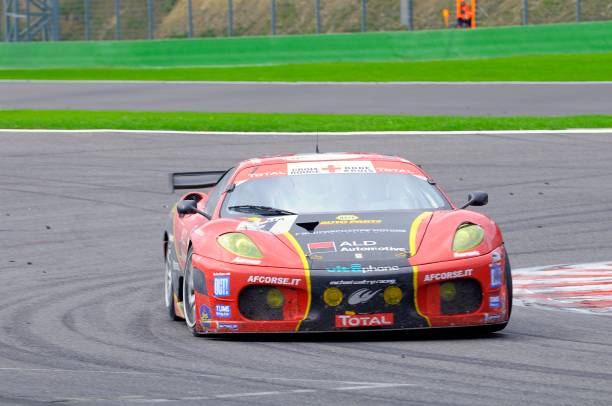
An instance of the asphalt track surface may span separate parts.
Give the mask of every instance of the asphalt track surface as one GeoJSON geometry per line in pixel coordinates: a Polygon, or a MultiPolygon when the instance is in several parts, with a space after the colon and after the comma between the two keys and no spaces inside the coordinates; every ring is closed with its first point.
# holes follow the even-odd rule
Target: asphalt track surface
{"type": "Polygon", "coordinates": [[[1,81],[0,86],[0,109],[74,109],[97,110],[164,111],[325,113],[368,114],[446,115],[490,116],[612,114],[612,83],[551,83],[547,84],[513,83],[470,84],[454,83],[439,84],[429,83],[360,84],[356,83],[292,84],[215,83],[129,82],[53,82],[1,81]]]}
{"type": "MultiPolygon", "coordinates": [[[[214,339],[192,337],[182,323],[167,320],[162,303],[162,229],[169,207],[178,196],[167,193],[167,175],[169,171],[225,169],[238,160],[256,155],[314,151],[313,136],[272,136],[93,134],[28,134],[0,133],[0,404],[147,404],[157,401],[163,404],[268,405],[299,404],[404,405],[609,405],[612,398],[612,323],[610,317],[515,307],[510,325],[501,333],[478,337],[449,333],[376,335],[372,334],[265,336],[214,339]]],[[[612,255],[612,135],[433,135],[321,136],[322,151],[357,150],[401,154],[424,166],[458,201],[464,201],[468,191],[481,189],[490,192],[490,204],[482,209],[501,224],[514,267],[610,260],[612,255]]]]}

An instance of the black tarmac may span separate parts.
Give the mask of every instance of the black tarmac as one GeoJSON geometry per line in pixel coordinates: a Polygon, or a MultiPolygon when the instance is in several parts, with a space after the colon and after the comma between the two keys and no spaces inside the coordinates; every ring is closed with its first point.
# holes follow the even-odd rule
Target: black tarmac
{"type": "Polygon", "coordinates": [[[378,114],[491,116],[612,114],[612,83],[593,83],[589,84],[569,83],[547,84],[514,83],[498,84],[335,84],[319,84],[187,83],[131,82],[20,82],[0,81],[0,109],[73,109],[151,111],[254,112],[378,114]]]}
{"type": "MultiPolygon", "coordinates": [[[[314,137],[302,135],[270,136],[25,133],[0,133],[0,404],[149,404],[155,401],[165,404],[337,405],[518,405],[609,405],[612,398],[612,317],[515,307],[509,327],[501,333],[477,337],[451,332],[391,334],[296,335],[213,338],[193,338],[182,323],[167,320],[162,301],[162,231],[169,207],[178,197],[167,192],[168,171],[226,169],[238,160],[259,155],[314,151],[314,137]]],[[[500,223],[514,267],[612,260],[612,134],[570,135],[422,135],[320,136],[322,151],[368,151],[401,155],[423,165],[457,202],[465,201],[468,191],[483,190],[490,192],[490,204],[481,209],[500,223]]]]}

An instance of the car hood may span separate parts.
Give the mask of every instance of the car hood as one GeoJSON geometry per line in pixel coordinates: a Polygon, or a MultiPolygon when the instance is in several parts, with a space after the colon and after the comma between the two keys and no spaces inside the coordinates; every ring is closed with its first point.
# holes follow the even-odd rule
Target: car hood
{"type": "Polygon", "coordinates": [[[324,269],[331,272],[364,272],[368,269],[387,270],[391,271],[401,267],[409,266],[409,256],[416,254],[426,228],[431,218],[431,212],[416,211],[382,211],[362,212],[354,214],[315,214],[297,215],[286,233],[291,235],[308,260],[311,269],[324,269]]]}

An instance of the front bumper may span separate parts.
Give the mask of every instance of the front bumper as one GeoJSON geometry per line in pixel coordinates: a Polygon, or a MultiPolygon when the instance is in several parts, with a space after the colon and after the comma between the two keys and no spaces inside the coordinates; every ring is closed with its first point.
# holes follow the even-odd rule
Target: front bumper
{"type": "MultiPolygon", "coordinates": [[[[508,319],[508,309],[503,252],[502,246],[489,254],[443,262],[402,268],[398,270],[366,272],[360,268],[340,273],[323,270],[310,270],[240,265],[216,261],[194,254],[194,267],[201,275],[196,282],[196,300],[198,316],[196,331],[200,333],[311,332],[419,329],[425,328],[473,326],[505,323],[508,319]],[[270,313],[269,318],[262,312],[257,320],[245,316],[245,293],[259,286],[262,299],[272,286],[282,293],[284,300],[282,307],[270,313]],[[327,305],[322,297],[325,290],[334,287],[343,292],[342,302],[336,306],[327,305]],[[395,304],[389,304],[383,295],[387,286],[398,286],[402,292],[401,300],[395,304]],[[447,299],[454,288],[457,305],[449,306],[447,299]],[[461,290],[464,285],[472,285],[469,291],[461,290]],[[464,300],[469,304],[461,307],[464,300]]],[[[253,304],[263,309],[265,303],[253,304]]]]}

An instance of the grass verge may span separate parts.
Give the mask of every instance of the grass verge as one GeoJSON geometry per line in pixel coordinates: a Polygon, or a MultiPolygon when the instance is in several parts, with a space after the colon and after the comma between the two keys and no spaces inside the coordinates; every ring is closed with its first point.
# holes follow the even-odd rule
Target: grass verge
{"type": "Polygon", "coordinates": [[[427,116],[366,115],[250,113],[125,112],[119,111],[68,111],[0,110],[0,128],[15,129],[109,129],[199,131],[298,132],[401,131],[520,130],[550,130],[580,128],[612,128],[612,115],[593,115],[554,117],[483,117],[427,116]]]}
{"type": "Polygon", "coordinates": [[[595,54],[523,56],[485,59],[415,62],[351,62],[296,64],[261,66],[170,68],[107,68],[25,69],[0,70],[0,79],[29,80],[147,80],[176,81],[323,81],[346,82],[355,81],[372,82],[407,81],[612,81],[612,53],[595,54]]]}

